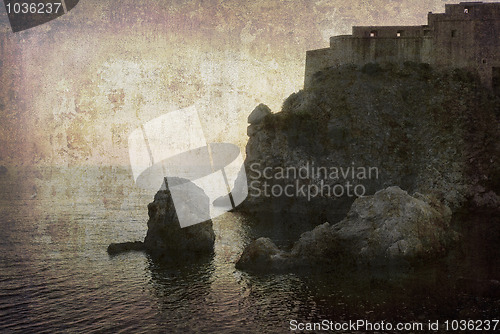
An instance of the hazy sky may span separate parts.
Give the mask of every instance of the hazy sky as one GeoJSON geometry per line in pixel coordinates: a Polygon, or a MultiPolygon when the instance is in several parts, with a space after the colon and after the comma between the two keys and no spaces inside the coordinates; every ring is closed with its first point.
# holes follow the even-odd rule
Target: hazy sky
{"type": "Polygon", "coordinates": [[[143,123],[172,110],[195,105],[200,112],[208,140],[232,142],[244,148],[246,141],[246,118],[257,104],[266,103],[275,112],[279,111],[283,99],[302,88],[306,50],[327,47],[329,36],[350,33],[352,25],[425,25],[428,11],[444,12],[444,0],[397,1],[377,0],[366,1],[322,0],[229,1],[215,0],[164,1],[142,0],[81,0],[75,9],[55,21],[15,34],[9,30],[5,8],[0,9],[0,23],[3,27],[0,102],[0,164],[85,165],[122,165],[128,163],[128,135],[143,123]]]}

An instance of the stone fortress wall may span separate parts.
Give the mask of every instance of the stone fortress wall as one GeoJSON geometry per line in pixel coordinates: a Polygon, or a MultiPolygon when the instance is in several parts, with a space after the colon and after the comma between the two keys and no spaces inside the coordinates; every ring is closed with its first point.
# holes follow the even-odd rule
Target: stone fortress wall
{"type": "Polygon", "coordinates": [[[445,5],[445,13],[435,14],[428,12],[428,25],[416,26],[355,26],[352,30],[352,35],[345,35],[330,37],[330,48],[307,51],[304,89],[310,84],[313,74],[325,68],[346,64],[362,65],[373,62],[392,62],[399,63],[410,61],[430,64],[437,67],[449,67],[466,68],[479,74],[484,85],[500,93],[500,3],[462,2],[458,4],[451,4],[445,5]]]}

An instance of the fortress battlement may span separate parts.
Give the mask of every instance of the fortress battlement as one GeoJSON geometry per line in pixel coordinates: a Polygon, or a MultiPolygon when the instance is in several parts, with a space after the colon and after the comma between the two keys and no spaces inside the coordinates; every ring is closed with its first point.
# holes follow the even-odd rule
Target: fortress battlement
{"type": "Polygon", "coordinates": [[[373,62],[391,62],[400,63],[408,61],[424,63],[443,68],[466,68],[477,73],[485,86],[492,88],[496,91],[500,92],[500,3],[462,2],[458,4],[445,4],[445,13],[435,14],[429,11],[427,25],[413,26],[353,26],[351,35],[334,36],[330,38],[330,48],[307,51],[304,88],[307,88],[311,81],[313,74],[325,68],[346,64],[362,65],[373,62]]]}

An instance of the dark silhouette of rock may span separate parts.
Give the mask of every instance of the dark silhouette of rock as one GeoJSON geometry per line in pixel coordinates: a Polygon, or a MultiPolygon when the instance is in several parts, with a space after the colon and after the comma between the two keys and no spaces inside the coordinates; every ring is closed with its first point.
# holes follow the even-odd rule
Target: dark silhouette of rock
{"type": "Polygon", "coordinates": [[[261,130],[262,130],[262,126],[264,122],[264,121],[268,115],[272,115],[271,111],[269,107],[263,104],[259,104],[250,114],[248,117],[248,123],[250,124],[247,129],[247,135],[250,137],[254,136],[257,133],[261,130]]]}
{"type": "Polygon", "coordinates": [[[108,254],[113,255],[114,255],[130,251],[143,251],[145,250],[144,243],[140,241],[135,241],[135,242],[113,243],[108,246],[107,250],[108,254]]]}
{"type": "MultiPolygon", "coordinates": [[[[271,187],[275,185],[295,187],[296,178],[286,179],[266,179],[254,171],[262,171],[268,168],[299,168],[308,162],[318,167],[376,167],[379,173],[377,178],[362,180],[349,180],[353,185],[362,184],[370,195],[391,185],[397,185],[411,193],[431,194],[455,211],[473,198],[478,205],[498,207],[498,197],[500,166],[498,159],[500,152],[497,115],[499,111],[500,99],[489,94],[474,75],[463,70],[436,70],[427,64],[408,63],[402,64],[377,64],[377,76],[353,64],[326,69],[316,74],[308,89],[292,94],[284,101],[281,112],[268,115],[257,124],[251,124],[248,129],[249,140],[246,149],[245,165],[252,189],[242,209],[252,212],[297,212],[320,218],[318,223],[326,221],[337,222],[335,216],[347,214],[355,197],[317,196],[310,200],[282,195],[268,197],[254,195],[264,191],[264,180],[271,187]],[[476,197],[479,188],[482,193],[476,197]]],[[[346,180],[326,179],[324,183],[332,187],[337,184],[344,185],[346,180]]],[[[310,177],[298,181],[307,185],[319,181],[310,177]]]]}
{"type": "Polygon", "coordinates": [[[148,204],[148,230],[144,242],[128,242],[108,245],[108,254],[115,254],[132,250],[137,251],[146,251],[156,260],[168,262],[181,261],[204,257],[212,254],[215,240],[215,235],[209,213],[209,198],[205,195],[204,191],[193,183],[183,179],[170,178],[170,186],[184,185],[176,190],[177,207],[175,206],[169,188],[164,189],[157,192],[152,203],[148,204]],[[182,210],[194,216],[195,220],[205,222],[181,228],[176,210],[182,210]]]}
{"type": "Polygon", "coordinates": [[[274,269],[321,264],[342,265],[361,265],[368,264],[372,266],[397,265],[405,265],[428,260],[445,253],[451,245],[459,239],[459,234],[450,229],[451,210],[433,198],[419,194],[410,195],[398,187],[390,187],[373,195],[359,198],[355,201],[346,218],[333,226],[327,223],[318,226],[311,231],[303,233],[290,252],[280,251],[269,239],[261,238],[250,244],[244,251],[237,264],[238,268],[251,270],[261,268],[274,269]]]}
{"type": "Polygon", "coordinates": [[[248,123],[251,124],[257,124],[263,121],[266,116],[271,114],[271,109],[267,106],[266,105],[261,103],[252,111],[248,117],[248,123]]]}
{"type": "Polygon", "coordinates": [[[8,169],[4,166],[0,166],[0,175],[3,175],[7,173],[8,171],[8,169]]]}
{"type": "MultiPolygon", "coordinates": [[[[458,234],[450,229],[451,211],[448,207],[433,199],[417,193],[412,196],[398,187],[390,187],[371,196],[358,198],[354,203],[346,218],[331,228],[331,234],[336,236],[338,245],[328,255],[340,254],[344,253],[361,263],[380,263],[421,260],[431,258],[444,253],[449,245],[458,240],[458,234]]],[[[305,238],[301,237],[292,250],[292,255],[300,257],[307,257],[311,254],[322,255],[324,251],[321,247],[331,251],[324,243],[317,242],[324,236],[305,238]],[[320,250],[314,253],[308,248],[312,244],[318,244],[314,249],[320,250]]]]}
{"type": "Polygon", "coordinates": [[[149,217],[147,234],[144,241],[145,248],[154,258],[164,260],[173,259],[177,257],[187,257],[196,256],[213,252],[213,248],[215,240],[215,236],[212,223],[209,217],[209,199],[201,188],[190,182],[185,182],[184,195],[177,191],[176,195],[183,199],[177,202],[177,206],[182,205],[176,210],[188,210],[191,214],[201,218],[198,220],[205,220],[204,222],[183,228],[181,228],[169,189],[158,191],[153,202],[148,205],[148,213],[149,217]]]}
{"type": "MultiPolygon", "coordinates": [[[[484,211],[498,213],[500,202],[500,163],[500,135],[498,124],[500,100],[481,84],[477,75],[462,69],[436,69],[426,64],[407,62],[403,64],[382,63],[364,66],[346,65],[324,69],[314,75],[307,89],[292,94],[284,101],[281,112],[268,115],[248,127],[245,165],[249,184],[249,196],[239,210],[271,218],[286,212],[321,225],[303,234],[290,251],[281,250],[268,239],[257,239],[247,246],[237,264],[237,268],[248,270],[278,270],[302,267],[331,268],[346,265],[352,268],[390,266],[407,266],[444,257],[449,250],[461,249],[465,240],[455,245],[460,236],[449,227],[453,213],[455,227],[468,237],[466,224],[475,224],[470,220],[459,220],[463,212],[478,212],[485,219],[484,211]],[[377,178],[357,179],[349,176],[336,180],[330,177],[271,177],[277,168],[297,170],[307,164],[325,168],[357,166],[378,168],[377,178]],[[302,185],[319,184],[320,180],[331,189],[348,181],[354,186],[360,183],[366,191],[363,196],[316,196],[311,198],[283,195],[262,196],[266,188],[295,189],[302,185]]],[[[496,282],[483,282],[471,284],[470,290],[496,291],[496,282]]],[[[494,231],[488,239],[488,249],[496,249],[494,231]]],[[[306,227],[303,221],[286,221],[290,225],[306,227]]]]}
{"type": "Polygon", "coordinates": [[[285,269],[289,264],[288,255],[284,252],[279,250],[277,246],[268,238],[259,238],[248,245],[244,250],[240,258],[236,264],[236,268],[239,269],[266,271],[272,269],[285,269]]]}

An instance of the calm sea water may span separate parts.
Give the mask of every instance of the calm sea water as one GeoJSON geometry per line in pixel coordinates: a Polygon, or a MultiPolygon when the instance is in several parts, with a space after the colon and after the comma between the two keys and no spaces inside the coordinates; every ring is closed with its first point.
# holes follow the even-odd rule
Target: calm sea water
{"type": "Polygon", "coordinates": [[[457,277],[473,271],[483,279],[495,278],[496,264],[485,260],[482,251],[470,251],[469,261],[461,261],[462,265],[441,263],[411,272],[347,272],[339,270],[261,275],[252,275],[236,270],[234,265],[245,245],[257,236],[267,235],[286,248],[302,231],[312,228],[306,224],[293,224],[284,215],[279,219],[251,219],[238,213],[229,213],[214,220],[214,227],[217,237],[214,257],[201,262],[172,267],[154,263],[144,253],[134,252],[111,257],[105,252],[109,243],[143,239],[147,229],[147,206],[154,196],[136,189],[128,171],[116,168],[37,168],[17,168],[0,178],[0,333],[104,332],[221,333],[289,333],[289,320],[318,321],[324,319],[335,321],[366,319],[373,321],[425,321],[435,319],[490,318],[499,315],[499,299],[483,291],[466,291],[457,284],[457,277]]]}

